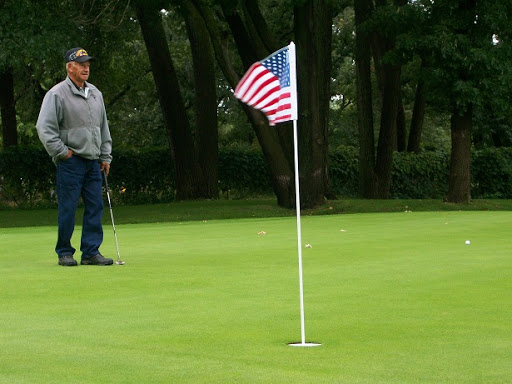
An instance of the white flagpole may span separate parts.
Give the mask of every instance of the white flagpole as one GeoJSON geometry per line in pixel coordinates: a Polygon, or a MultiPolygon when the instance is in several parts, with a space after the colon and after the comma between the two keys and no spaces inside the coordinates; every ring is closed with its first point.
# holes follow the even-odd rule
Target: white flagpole
{"type": "Polygon", "coordinates": [[[301,343],[290,343],[289,346],[302,346],[308,347],[322,345],[317,343],[306,343],[305,326],[304,295],[303,282],[302,247],[300,198],[299,177],[298,139],[298,118],[296,68],[295,43],[291,42],[289,46],[290,80],[291,91],[294,96],[292,100],[293,135],[294,139],[294,161],[295,183],[297,234],[298,255],[299,267],[299,282],[300,304],[301,332],[301,343]]]}
{"type": "Polygon", "coordinates": [[[305,344],[305,319],[304,308],[303,285],[302,251],[301,226],[300,192],[299,187],[299,178],[298,155],[298,145],[297,124],[297,120],[293,120],[294,132],[294,157],[295,179],[295,184],[297,227],[297,240],[298,250],[299,272],[300,298],[300,307],[301,329],[301,344],[305,344]]]}

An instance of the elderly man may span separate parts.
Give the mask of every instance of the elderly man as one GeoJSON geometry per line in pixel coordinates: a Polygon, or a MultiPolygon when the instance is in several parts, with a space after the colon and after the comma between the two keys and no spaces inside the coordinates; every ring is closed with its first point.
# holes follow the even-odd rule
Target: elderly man
{"type": "Polygon", "coordinates": [[[58,226],[58,238],[55,250],[58,256],[58,264],[64,266],[76,266],[77,262],[73,257],[75,250],[71,244],[75,221],[75,216],[80,196],[84,204],[83,226],[80,249],[82,253],[81,265],[112,265],[114,260],[102,256],[98,250],[103,240],[103,231],[101,222],[103,210],[102,183],[102,172],[108,175],[111,159],[111,140],[102,93],[93,85],[87,82],[90,72],[90,63],[93,59],[83,48],[73,48],[65,53],[67,78],[50,89],[44,98],[36,126],[39,137],[49,155],[51,156],[57,168],[58,226]]]}

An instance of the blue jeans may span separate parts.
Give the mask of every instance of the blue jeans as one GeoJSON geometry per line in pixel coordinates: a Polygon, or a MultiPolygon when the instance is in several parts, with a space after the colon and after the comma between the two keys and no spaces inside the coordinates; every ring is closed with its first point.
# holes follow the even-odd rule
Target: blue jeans
{"type": "Polygon", "coordinates": [[[57,161],[57,184],[58,206],[58,238],[55,250],[59,258],[68,255],[73,255],[75,251],[71,244],[71,240],[74,230],[76,210],[81,195],[84,205],[84,209],[81,245],[82,258],[87,258],[97,255],[103,240],[103,231],[101,221],[103,212],[102,177],[98,160],[88,160],[79,156],[73,155],[70,159],[57,161]]]}

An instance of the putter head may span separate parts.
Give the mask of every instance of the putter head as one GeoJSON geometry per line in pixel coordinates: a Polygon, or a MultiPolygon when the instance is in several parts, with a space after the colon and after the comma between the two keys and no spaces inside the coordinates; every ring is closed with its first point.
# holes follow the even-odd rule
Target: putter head
{"type": "Polygon", "coordinates": [[[124,261],[118,260],[115,262],[115,264],[119,265],[123,265],[126,263],[124,261]]]}

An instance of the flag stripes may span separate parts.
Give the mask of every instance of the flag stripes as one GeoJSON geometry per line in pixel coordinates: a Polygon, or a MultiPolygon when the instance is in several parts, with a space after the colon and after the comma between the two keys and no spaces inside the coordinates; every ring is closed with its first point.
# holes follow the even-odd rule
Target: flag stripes
{"type": "Polygon", "coordinates": [[[294,105],[296,105],[296,97],[291,87],[290,68],[289,47],[287,46],[276,52],[260,62],[254,63],[242,78],[235,90],[235,95],[239,100],[248,105],[263,112],[267,117],[271,126],[281,122],[292,120],[293,116],[292,110],[294,105]]]}

